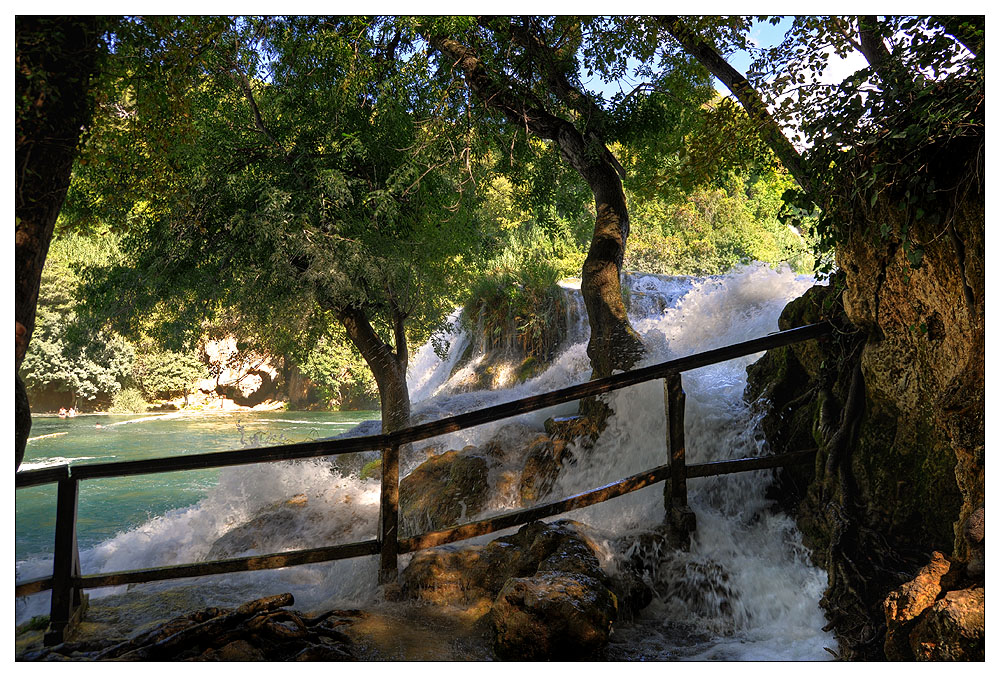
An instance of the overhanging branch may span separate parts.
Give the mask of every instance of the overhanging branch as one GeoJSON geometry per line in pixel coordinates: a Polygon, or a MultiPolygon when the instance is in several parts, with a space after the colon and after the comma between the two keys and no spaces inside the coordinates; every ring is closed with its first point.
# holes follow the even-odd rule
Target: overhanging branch
{"type": "Polygon", "coordinates": [[[751,119],[758,124],[762,137],[789,172],[807,194],[815,195],[815,188],[811,178],[803,166],[801,157],[767,109],[760,95],[745,78],[728,63],[716,50],[693,31],[678,16],[660,16],[657,20],[681,45],[684,49],[701,63],[733,93],[751,119]]]}

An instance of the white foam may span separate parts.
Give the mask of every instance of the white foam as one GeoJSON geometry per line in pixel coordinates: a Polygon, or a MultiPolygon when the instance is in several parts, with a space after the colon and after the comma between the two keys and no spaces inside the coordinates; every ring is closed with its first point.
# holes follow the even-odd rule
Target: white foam
{"type": "MultiPolygon", "coordinates": [[[[663,556],[661,571],[680,572],[675,580],[660,581],[661,598],[651,606],[633,641],[640,656],[657,657],[644,643],[669,647],[669,654],[703,659],[792,660],[828,658],[823,646],[836,646],[817,603],[826,584],[824,573],[809,564],[791,518],[768,513],[764,494],[768,473],[757,472],[689,481],[690,502],[699,520],[691,551],[663,556]],[[715,637],[703,647],[678,650],[666,629],[678,624],[715,637]],[[663,593],[680,582],[699,594],[663,593]]],[[[251,552],[265,552],[277,542],[283,550],[374,539],[378,510],[379,483],[338,476],[324,459],[224,469],[218,485],[198,504],[161,515],[82,554],[84,573],[115,571],[204,560],[217,540],[295,495],[306,496],[306,505],[286,511],[296,515],[294,522],[275,522],[251,552]]],[[[775,332],[781,307],[812,285],[812,280],[756,264],[704,280],[633,275],[627,278],[643,308],[632,320],[648,349],[645,365],[775,332]]],[[[650,382],[610,394],[608,401],[615,412],[596,448],[561,474],[551,498],[598,486],[666,462],[662,383],[650,382]]],[[[591,369],[583,341],[567,346],[547,370],[529,381],[501,391],[459,392],[448,384],[455,364],[470,339],[455,328],[443,336],[452,346],[443,360],[427,344],[417,352],[408,374],[416,419],[431,420],[587,381],[591,369]]],[[[765,453],[750,412],[741,399],[749,357],[685,373],[687,454],[692,463],[765,453]]],[[[376,563],[370,558],[196,581],[199,598],[207,603],[233,604],[274,591],[293,591],[300,608],[329,608],[343,604],[363,604],[374,595],[376,563]]],[[[568,515],[615,537],[652,528],[663,521],[663,487],[659,485],[568,515]]],[[[485,442],[510,420],[455,433],[435,441],[450,449],[485,442]]],[[[540,430],[546,417],[575,413],[575,404],[517,417],[525,430],[540,430]]],[[[44,611],[44,597],[38,594],[18,610],[18,621],[44,611]]],[[[18,579],[44,572],[44,562],[18,563],[18,579]]],[[[404,459],[404,475],[417,462],[404,459]]],[[[491,502],[490,509],[505,507],[499,498],[491,502]]]]}

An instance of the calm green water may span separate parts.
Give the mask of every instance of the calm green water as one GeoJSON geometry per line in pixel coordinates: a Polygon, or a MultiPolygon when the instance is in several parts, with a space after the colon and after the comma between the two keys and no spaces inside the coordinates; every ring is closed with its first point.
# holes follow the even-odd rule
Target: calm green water
{"type": "MultiPolygon", "coordinates": [[[[21,471],[66,463],[79,464],[135,460],[316,440],[344,433],[363,421],[378,418],[379,411],[356,412],[241,412],[210,414],[188,414],[181,412],[156,415],[85,415],[64,419],[53,416],[33,417],[31,433],[21,471]]],[[[217,483],[220,471],[213,469],[146,475],[81,482],[78,515],[78,543],[82,551],[169,511],[197,503],[217,483]]],[[[55,484],[18,490],[16,494],[15,561],[51,557],[55,519],[55,484]]]]}

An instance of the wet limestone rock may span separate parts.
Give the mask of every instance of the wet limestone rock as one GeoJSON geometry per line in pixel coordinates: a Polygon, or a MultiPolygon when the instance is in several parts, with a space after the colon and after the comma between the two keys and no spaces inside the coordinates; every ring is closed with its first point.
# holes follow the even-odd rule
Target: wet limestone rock
{"type": "Polygon", "coordinates": [[[939,552],[934,552],[931,561],[919,571],[915,578],[890,593],[883,603],[887,629],[884,649],[886,658],[901,661],[924,660],[982,660],[984,656],[984,623],[985,599],[984,588],[975,584],[965,589],[952,589],[961,584],[968,585],[968,579],[963,577],[962,567],[956,565],[939,552]]]}
{"type": "Polygon", "coordinates": [[[931,562],[921,569],[913,580],[904,584],[889,594],[883,603],[887,629],[884,649],[886,657],[891,660],[913,660],[909,645],[909,634],[917,620],[924,611],[933,605],[942,591],[942,581],[950,572],[951,564],[942,553],[934,551],[931,562]]]}
{"type": "Polygon", "coordinates": [[[590,416],[571,416],[546,419],[544,425],[546,434],[535,437],[528,446],[526,459],[522,469],[518,487],[518,493],[523,505],[530,505],[536,503],[549,496],[561,471],[565,466],[574,462],[574,448],[585,451],[592,448],[600,433],[598,423],[590,416]]]}
{"type": "Polygon", "coordinates": [[[207,556],[208,561],[233,557],[250,552],[275,552],[302,547],[295,535],[299,531],[302,521],[310,517],[305,510],[308,501],[306,496],[299,494],[284,502],[272,505],[258,513],[246,522],[230,530],[216,540],[212,545],[207,556]]]}
{"type": "Polygon", "coordinates": [[[460,451],[453,450],[429,458],[401,480],[399,494],[399,510],[402,534],[412,535],[443,528],[468,520],[482,510],[486,503],[489,488],[488,479],[489,464],[476,447],[469,446],[460,451]]]}
{"type": "Polygon", "coordinates": [[[518,491],[522,504],[530,505],[548,497],[564,464],[573,458],[565,441],[551,438],[547,435],[539,435],[529,446],[527,458],[520,477],[518,491]]]}
{"type": "Polygon", "coordinates": [[[916,659],[921,661],[942,660],[965,661],[981,661],[985,659],[985,590],[982,586],[948,592],[924,613],[910,635],[910,646],[916,659]]]}
{"type": "Polygon", "coordinates": [[[613,620],[617,617],[617,599],[599,580],[586,575],[545,572],[529,578],[509,578],[491,608],[490,619],[495,633],[494,650],[500,658],[508,660],[579,660],[592,657],[607,644],[613,620]]]}
{"type": "Polygon", "coordinates": [[[818,447],[815,464],[784,468],[770,496],[795,516],[814,563],[827,571],[831,583],[821,602],[836,631],[843,658],[873,660],[884,658],[884,650],[908,653],[905,639],[889,638],[881,603],[907,579],[901,572],[917,572],[926,562],[919,553],[944,551],[952,562],[974,565],[978,546],[964,525],[976,523],[972,513],[983,504],[982,350],[978,314],[965,307],[960,273],[949,248],[928,250],[922,269],[911,271],[898,252],[888,261],[873,244],[858,240],[837,252],[844,271],[785,307],[778,324],[782,330],[827,319],[837,328],[831,338],[773,350],[748,370],[747,400],[762,406],[762,428],[774,454],[818,447]],[[855,392],[860,394],[852,415],[845,414],[855,392]]]}
{"type": "Polygon", "coordinates": [[[590,655],[607,641],[610,624],[624,613],[633,613],[651,601],[652,594],[633,570],[624,564],[612,576],[605,572],[598,555],[602,549],[587,535],[585,526],[567,519],[548,524],[535,522],[524,526],[515,534],[498,538],[484,546],[437,548],[416,553],[400,577],[403,594],[409,598],[472,610],[474,619],[483,619],[497,638],[495,648],[499,656],[514,659],[552,659],[590,655]],[[549,627],[543,636],[537,634],[543,626],[549,627]]]}

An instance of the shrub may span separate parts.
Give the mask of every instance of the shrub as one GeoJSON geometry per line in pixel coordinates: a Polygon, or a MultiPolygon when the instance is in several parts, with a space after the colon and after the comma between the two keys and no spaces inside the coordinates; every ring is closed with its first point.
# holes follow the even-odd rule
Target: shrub
{"type": "Polygon", "coordinates": [[[499,266],[493,268],[474,284],[465,306],[463,320],[470,330],[477,326],[481,317],[484,343],[488,349],[511,349],[516,345],[523,355],[549,359],[561,337],[565,321],[565,311],[563,295],[557,284],[561,271],[547,261],[526,260],[515,268],[499,266]]]}
{"type": "Polygon", "coordinates": [[[117,391],[112,398],[112,403],[109,409],[109,413],[144,413],[149,406],[143,397],[141,391],[135,388],[128,388],[117,391]]]}

